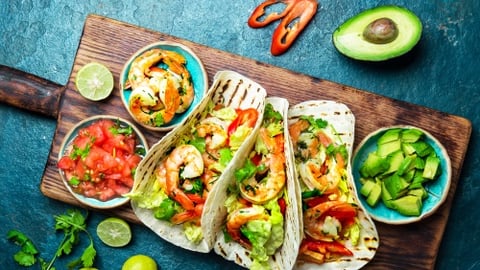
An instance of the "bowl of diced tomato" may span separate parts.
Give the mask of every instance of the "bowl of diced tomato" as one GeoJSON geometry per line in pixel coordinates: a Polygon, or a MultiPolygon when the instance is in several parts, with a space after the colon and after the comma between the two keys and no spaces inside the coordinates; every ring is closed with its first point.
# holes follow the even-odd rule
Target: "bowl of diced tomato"
{"type": "Polygon", "coordinates": [[[131,122],[115,116],[105,115],[100,115],[85,119],[76,124],[67,134],[60,148],[57,165],[62,180],[66,187],[75,198],[85,205],[95,208],[106,209],[116,207],[124,204],[130,200],[124,195],[132,190],[136,168],[148,150],[148,144],[144,136],[131,122]]]}

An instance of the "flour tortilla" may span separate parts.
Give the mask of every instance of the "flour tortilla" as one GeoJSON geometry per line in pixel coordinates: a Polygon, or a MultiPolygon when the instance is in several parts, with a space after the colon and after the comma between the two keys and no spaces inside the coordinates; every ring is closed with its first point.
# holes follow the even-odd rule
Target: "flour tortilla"
{"type": "MultiPolygon", "coordinates": [[[[274,109],[279,112],[284,116],[285,143],[284,147],[286,156],[286,178],[287,176],[286,188],[289,201],[287,205],[285,220],[284,224],[285,228],[285,238],[283,244],[277,252],[270,258],[269,263],[272,269],[292,269],[295,263],[296,258],[301,240],[303,237],[302,232],[299,228],[303,227],[302,219],[300,218],[301,208],[301,199],[300,188],[294,176],[294,159],[291,149],[291,141],[289,137],[287,122],[288,102],[286,99],[274,97],[266,98],[266,102],[272,104],[274,109]]],[[[249,255],[250,251],[246,249],[235,241],[225,242],[223,231],[218,231],[217,236],[217,240],[214,246],[214,251],[226,259],[234,262],[249,269],[252,262],[249,255]]],[[[227,188],[235,179],[233,174],[229,182],[224,181],[219,189],[215,200],[218,207],[223,207],[226,214],[224,203],[227,197],[227,188]]],[[[241,161],[243,166],[244,160],[241,161]]]]}
{"type": "Polygon", "coordinates": [[[359,269],[372,260],[379,245],[379,236],[373,221],[359,202],[351,170],[351,159],[354,140],[355,118],[353,114],[346,105],[332,101],[322,100],[315,101],[307,101],[291,107],[288,113],[289,124],[294,123],[301,115],[312,116],[315,118],[321,118],[331,124],[337,132],[341,141],[346,144],[348,151],[349,158],[347,167],[349,189],[358,206],[358,217],[361,227],[359,245],[353,246],[350,241],[345,241],[344,245],[354,253],[353,257],[342,257],[333,261],[328,261],[322,264],[297,261],[295,268],[300,269],[359,269]]]}
{"type": "Polygon", "coordinates": [[[215,196],[220,183],[231,178],[233,172],[254,142],[263,118],[266,93],[265,89],[255,82],[240,74],[230,71],[220,71],[215,75],[213,84],[202,100],[188,117],[176,128],[166,135],[153,146],[139,165],[136,171],[132,193],[142,193],[147,196],[152,193],[152,189],[155,181],[154,172],[159,161],[164,159],[173,146],[177,145],[182,134],[187,134],[191,132],[191,127],[202,118],[202,114],[210,100],[217,104],[222,104],[227,107],[246,109],[251,108],[257,109],[259,113],[259,118],[252,132],[235,154],[225,171],[219,178],[209,194],[204,206],[204,210],[201,219],[201,226],[203,234],[203,240],[197,244],[192,243],[185,237],[183,225],[173,225],[166,221],[156,219],[152,210],[142,208],[132,199],[131,204],[135,214],[143,223],[163,239],[173,244],[192,251],[207,253],[213,248],[216,232],[220,230],[221,223],[225,214],[224,209],[216,204],[215,196]]]}

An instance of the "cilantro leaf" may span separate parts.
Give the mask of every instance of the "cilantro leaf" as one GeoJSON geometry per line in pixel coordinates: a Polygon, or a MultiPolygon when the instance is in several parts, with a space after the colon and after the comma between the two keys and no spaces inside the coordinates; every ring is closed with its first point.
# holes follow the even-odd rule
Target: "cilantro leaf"
{"type": "Polygon", "coordinates": [[[327,127],[328,123],[329,122],[320,118],[316,119],[311,116],[301,116],[300,119],[308,121],[312,127],[313,126],[316,129],[322,129],[326,127],[327,127]]]}
{"type": "Polygon", "coordinates": [[[35,256],[32,254],[27,253],[21,250],[22,251],[19,251],[13,256],[15,261],[20,265],[23,266],[31,266],[35,264],[36,262],[35,256]]]}

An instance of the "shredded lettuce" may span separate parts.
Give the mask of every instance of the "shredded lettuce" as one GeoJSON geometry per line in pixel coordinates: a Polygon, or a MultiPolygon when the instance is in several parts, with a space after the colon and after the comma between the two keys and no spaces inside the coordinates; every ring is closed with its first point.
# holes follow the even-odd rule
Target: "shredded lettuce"
{"type": "Polygon", "coordinates": [[[212,110],[211,112],[212,116],[216,117],[223,120],[233,121],[237,116],[237,115],[236,111],[232,108],[230,107],[226,107],[218,110],[212,110]]]}
{"type": "Polygon", "coordinates": [[[279,122],[275,122],[277,123],[272,123],[267,126],[267,132],[269,136],[273,137],[280,134],[283,134],[283,125],[279,122]]]}
{"type": "Polygon", "coordinates": [[[244,204],[240,203],[238,200],[238,193],[232,193],[226,199],[224,204],[227,209],[227,213],[230,213],[238,209],[240,209],[244,207],[244,204]]]}
{"type": "Polygon", "coordinates": [[[223,172],[226,168],[233,157],[233,152],[228,148],[221,148],[223,149],[219,149],[219,154],[220,156],[218,162],[216,162],[209,166],[209,169],[215,171],[219,172],[223,172]]]}
{"type": "Polygon", "coordinates": [[[155,180],[153,185],[150,190],[146,194],[145,190],[141,189],[135,192],[127,194],[123,196],[129,197],[133,201],[138,204],[138,207],[146,209],[152,209],[159,206],[164,199],[168,198],[167,194],[161,189],[157,181],[155,180]]]}
{"type": "Polygon", "coordinates": [[[184,232],[187,239],[193,243],[198,244],[203,238],[203,233],[201,227],[194,224],[195,223],[189,222],[187,222],[183,224],[184,232]]]}
{"type": "Polygon", "coordinates": [[[245,225],[241,228],[241,232],[248,238],[252,245],[251,258],[261,262],[268,261],[268,257],[267,250],[265,247],[265,245],[270,237],[271,233],[272,226],[269,221],[261,220],[252,220],[245,225]]]}
{"type": "Polygon", "coordinates": [[[242,144],[251,132],[252,130],[252,128],[242,125],[237,128],[233,134],[231,134],[230,139],[230,146],[232,150],[238,150],[242,144]]]}
{"type": "Polygon", "coordinates": [[[241,228],[241,232],[248,238],[252,245],[251,256],[253,262],[251,269],[268,269],[269,267],[268,262],[269,256],[273,255],[279,247],[283,244],[284,238],[284,220],[279,205],[276,200],[271,200],[264,205],[265,209],[269,210],[270,216],[268,220],[253,220],[248,222],[241,228]]]}

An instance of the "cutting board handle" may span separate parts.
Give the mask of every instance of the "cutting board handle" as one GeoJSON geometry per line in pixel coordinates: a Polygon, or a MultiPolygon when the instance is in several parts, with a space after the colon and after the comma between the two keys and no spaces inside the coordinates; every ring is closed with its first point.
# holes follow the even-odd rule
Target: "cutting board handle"
{"type": "Polygon", "coordinates": [[[59,104],[65,87],[55,83],[28,73],[6,66],[0,65],[0,101],[7,104],[57,119],[59,110],[59,104]]]}

